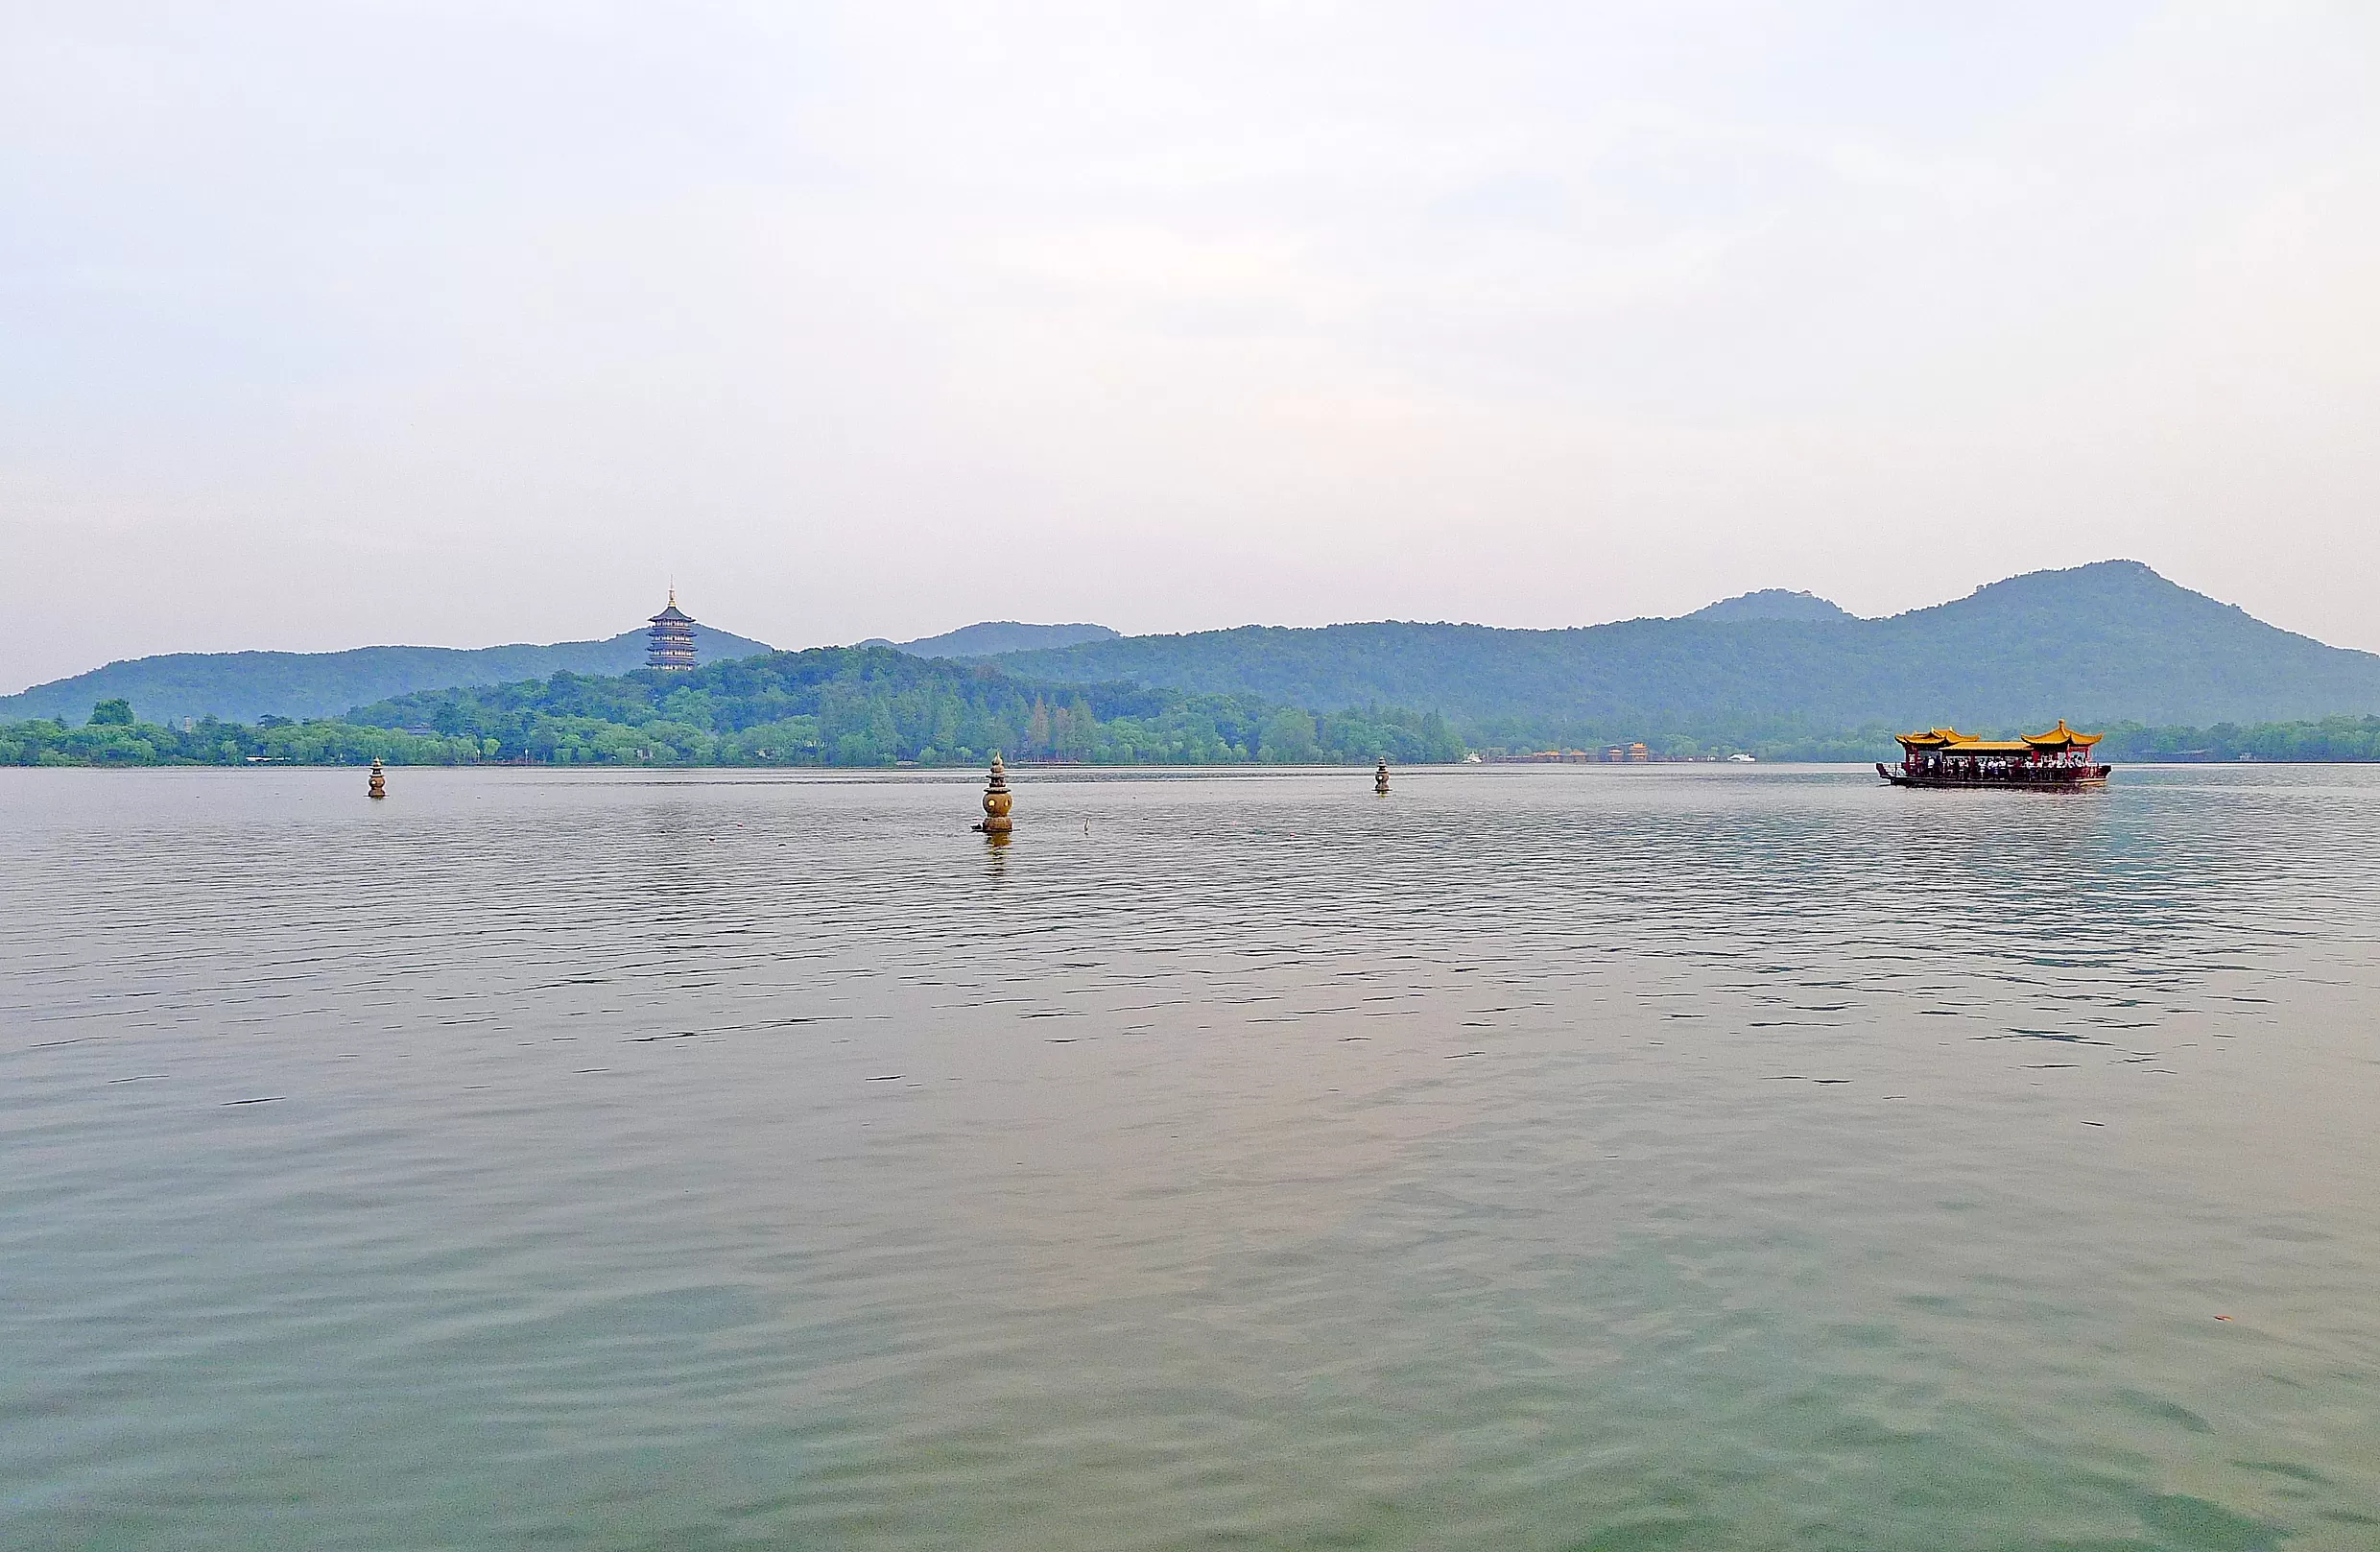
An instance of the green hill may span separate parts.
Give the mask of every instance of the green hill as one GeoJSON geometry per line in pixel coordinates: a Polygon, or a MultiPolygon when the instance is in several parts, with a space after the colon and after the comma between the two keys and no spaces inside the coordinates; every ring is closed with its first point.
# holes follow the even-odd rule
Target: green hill
{"type": "Polygon", "coordinates": [[[1773,588],[1746,593],[1716,602],[1682,617],[1691,620],[1742,621],[1751,620],[1851,621],[1859,618],[1830,601],[1807,592],[1773,588]]]}
{"type": "Polygon", "coordinates": [[[1247,695],[1201,695],[1134,685],[1053,683],[1020,680],[986,664],[914,656],[890,647],[815,649],[718,663],[684,674],[639,672],[612,679],[557,675],[544,681],[417,693],[354,710],[345,723],[414,731],[417,736],[476,741],[488,757],[579,763],[592,761],[812,764],[975,763],[998,749],[1012,756],[1110,763],[1367,760],[1383,752],[1401,762],[1460,759],[1464,747],[1437,716],[1390,710],[1345,711],[1321,717],[1247,695]]]}
{"type": "Polygon", "coordinates": [[[1121,633],[1110,628],[1094,624],[1031,624],[1012,621],[988,621],[975,623],[936,636],[896,643],[879,637],[859,644],[865,646],[891,646],[914,656],[932,657],[981,657],[1014,652],[1062,647],[1115,638],[1121,633]]]}
{"type": "MultiPolygon", "coordinates": [[[[641,628],[606,640],[464,649],[409,646],[376,646],[321,654],[255,651],[213,654],[173,654],[122,661],[0,698],[0,721],[44,718],[80,723],[101,700],[125,699],[143,721],[162,724],[207,717],[245,723],[268,715],[296,719],[338,716],[349,707],[424,689],[498,683],[550,676],[556,672],[614,676],[643,666],[646,641],[641,628]]],[[[745,657],[774,650],[762,643],[699,625],[694,629],[701,661],[745,657]]]]}
{"type": "Polygon", "coordinates": [[[1186,635],[1139,637],[1003,656],[997,661],[1022,676],[1077,680],[1130,680],[1194,691],[1249,693],[1319,709],[1382,703],[1440,711],[1478,744],[1607,740],[1620,737],[1724,737],[1747,747],[1817,731],[1950,724],[1994,728],[2069,718],[2080,725],[2249,723],[2380,712],[2380,655],[2327,647],[2167,581],[2140,562],[2118,561],[1995,582],[1962,600],[1882,619],[1643,619],[1574,630],[1520,631],[1466,625],[1387,622],[1298,629],[1253,627],[1186,635]]]}

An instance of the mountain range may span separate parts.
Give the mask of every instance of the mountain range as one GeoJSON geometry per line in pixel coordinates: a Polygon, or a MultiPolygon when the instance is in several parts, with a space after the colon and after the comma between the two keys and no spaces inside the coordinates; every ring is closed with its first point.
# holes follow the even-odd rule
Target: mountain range
{"type": "MultiPolygon", "coordinates": [[[[250,722],[266,715],[298,719],[340,715],[352,708],[425,690],[481,686],[548,678],[557,672],[608,677],[644,667],[646,635],[639,628],[604,640],[467,649],[381,645],[320,654],[260,651],[165,655],[121,661],[0,698],[0,722],[36,718],[80,722],[100,700],[126,699],[143,720],[165,723],[212,715],[224,721],[250,722]]],[[[942,634],[902,643],[875,639],[861,646],[887,646],[921,657],[973,658],[1013,651],[1067,646],[1117,637],[1112,628],[1087,624],[1041,625],[998,621],[973,624],[942,634]]],[[[694,628],[701,663],[760,656],[775,650],[765,643],[699,624],[694,628]]]]}
{"type": "MultiPolygon", "coordinates": [[[[412,646],[377,646],[317,654],[262,651],[164,655],[122,661],[0,698],[0,721],[43,718],[80,723],[99,701],[125,698],[143,720],[164,724],[211,715],[225,721],[250,722],[267,715],[296,719],[336,716],[360,705],[425,689],[491,684],[547,678],[559,671],[588,675],[620,675],[645,665],[646,633],[640,628],[602,640],[465,649],[412,646]]],[[[700,660],[743,657],[774,651],[764,643],[698,625],[694,632],[700,660]]]]}
{"type": "MultiPolygon", "coordinates": [[[[1389,621],[1311,628],[1250,627],[1176,635],[1125,637],[1103,626],[986,622],[898,646],[909,657],[988,660],[1023,680],[1074,686],[1137,684],[1189,693],[1248,695],[1318,712],[1382,706],[1442,714],[1479,746],[1684,735],[1746,742],[1888,726],[1956,725],[1988,730],[2057,720],[2208,726],[2380,712],[2380,655],[2325,646],[2173,583],[2136,561],[2115,561],[2006,579],[1956,601],[1882,618],[1860,618],[1817,596],[1773,588],[1722,601],[1684,616],[1548,631],[1389,621]]],[[[420,691],[629,672],[643,665],[644,633],[632,630],[607,640],[479,649],[376,647],[328,654],[182,654],[121,662],[0,699],[0,721],[42,717],[80,723],[97,701],[125,698],[145,721],[321,717],[420,691]]],[[[768,654],[764,643],[698,625],[698,647],[704,663],[768,654]]]]}
{"type": "Polygon", "coordinates": [[[1757,593],[1681,618],[1637,620],[1568,630],[1510,630],[1469,625],[1384,622],[1302,629],[1257,627],[1178,635],[1133,637],[1000,656],[1001,666],[1031,679],[1081,682],[1123,680],[1205,692],[1249,693],[1319,710],[1380,704],[1440,711],[1479,741],[1613,738],[1758,725],[1815,729],[1952,725],[1995,728],[2057,720],[2209,725],[2380,712],[2380,655],[2331,647],[2176,585],[2138,561],[2112,561],[1994,582],[1964,599],[1879,619],[1857,618],[1808,595],[1757,593]]]}

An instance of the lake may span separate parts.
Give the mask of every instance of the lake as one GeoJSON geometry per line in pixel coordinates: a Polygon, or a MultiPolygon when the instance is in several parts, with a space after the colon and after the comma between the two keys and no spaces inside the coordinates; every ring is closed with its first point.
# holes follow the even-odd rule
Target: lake
{"type": "Polygon", "coordinates": [[[1017,836],[1000,850],[973,832],[980,776],[393,770],[379,804],[359,771],[0,771],[0,1543],[12,1548],[2293,1548],[2380,1545],[2380,769],[2324,767],[2121,769],[2106,794],[1906,793],[1840,768],[1647,767],[1401,771],[1379,800],[1370,775],[1015,772],[1017,836]]]}

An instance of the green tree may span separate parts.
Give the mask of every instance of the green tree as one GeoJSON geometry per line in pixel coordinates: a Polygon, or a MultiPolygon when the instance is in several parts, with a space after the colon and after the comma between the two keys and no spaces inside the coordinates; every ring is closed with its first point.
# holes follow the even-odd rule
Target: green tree
{"type": "Polygon", "coordinates": [[[94,705],[89,720],[89,726],[131,726],[135,720],[129,700],[118,698],[100,701],[94,705]]]}
{"type": "Polygon", "coordinates": [[[1264,759],[1284,763],[1309,762],[1319,758],[1320,752],[1315,720],[1310,713],[1296,707],[1284,707],[1269,718],[1263,726],[1260,748],[1264,759]]]}

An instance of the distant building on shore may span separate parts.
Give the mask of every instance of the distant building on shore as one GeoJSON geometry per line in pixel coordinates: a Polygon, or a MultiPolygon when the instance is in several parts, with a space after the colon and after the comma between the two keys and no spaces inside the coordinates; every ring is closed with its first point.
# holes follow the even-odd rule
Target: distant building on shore
{"type": "Polygon", "coordinates": [[[673,585],[665,609],[649,620],[648,668],[665,671],[692,671],[696,666],[697,651],[693,630],[696,621],[678,608],[673,585]]]}
{"type": "Polygon", "coordinates": [[[1574,749],[1551,749],[1533,752],[1491,751],[1484,755],[1485,763],[1512,764],[1602,763],[1658,763],[1705,762],[1717,760],[1717,755],[1656,755],[1642,741],[1624,746],[1611,746],[1601,751],[1574,749]]]}

